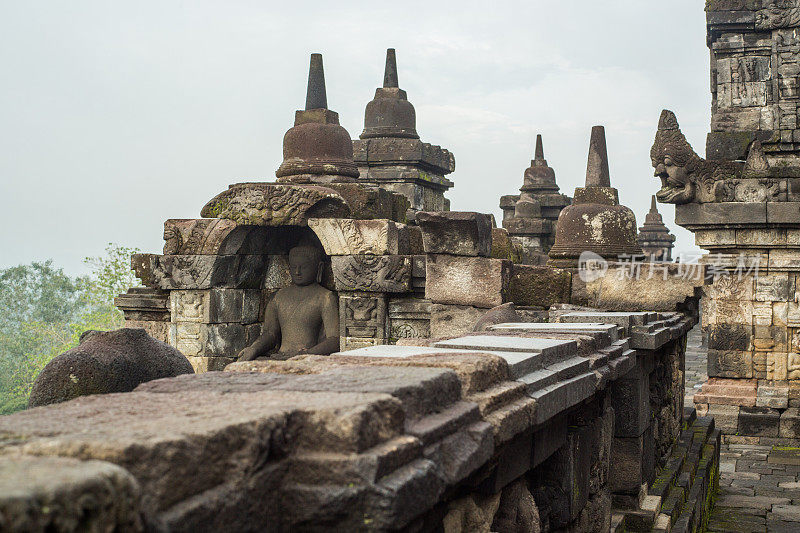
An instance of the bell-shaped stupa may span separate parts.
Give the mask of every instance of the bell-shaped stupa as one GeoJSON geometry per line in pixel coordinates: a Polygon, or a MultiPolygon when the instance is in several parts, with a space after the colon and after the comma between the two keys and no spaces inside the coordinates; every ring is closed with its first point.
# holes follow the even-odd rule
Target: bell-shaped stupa
{"type": "Polygon", "coordinates": [[[300,183],[332,183],[352,180],[360,175],[353,158],[353,145],[349,134],[339,123],[339,118],[337,113],[328,109],[322,58],[321,54],[311,54],[305,110],[296,110],[294,126],[286,132],[283,142],[283,161],[276,173],[279,182],[300,183]]]}
{"type": "Polygon", "coordinates": [[[619,204],[618,191],[611,186],[604,126],[595,126],[592,130],[587,167],[585,187],[576,189],[573,203],[562,210],[557,223],[555,243],[550,250],[548,265],[567,268],[577,268],[580,256],[585,252],[591,252],[609,261],[630,260],[632,256],[642,255],[642,251],[637,241],[635,214],[628,208],[619,204]]]}

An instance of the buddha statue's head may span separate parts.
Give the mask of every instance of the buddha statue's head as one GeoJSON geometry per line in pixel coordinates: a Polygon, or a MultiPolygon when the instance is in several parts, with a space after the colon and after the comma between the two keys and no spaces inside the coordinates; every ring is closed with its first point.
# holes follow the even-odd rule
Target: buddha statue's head
{"type": "Polygon", "coordinates": [[[299,245],[294,247],[289,251],[288,258],[291,279],[293,284],[299,286],[304,286],[320,282],[322,276],[323,262],[322,252],[316,247],[309,245],[299,245]]]}

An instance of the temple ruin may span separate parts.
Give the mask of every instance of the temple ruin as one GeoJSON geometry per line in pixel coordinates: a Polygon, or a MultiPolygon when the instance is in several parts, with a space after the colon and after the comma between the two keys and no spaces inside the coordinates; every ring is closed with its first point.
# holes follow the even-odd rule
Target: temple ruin
{"type": "Polygon", "coordinates": [[[233,183],[202,206],[196,219],[166,219],[162,253],[135,254],[131,266],[143,284],[115,300],[125,315],[129,343],[143,336],[185,356],[195,372],[137,383],[124,392],[86,395],[33,408],[0,419],[0,482],[17,487],[18,499],[0,498],[0,524],[40,530],[78,522],[90,529],[137,531],[675,531],[704,531],[718,490],[722,443],[797,444],[800,434],[800,311],[795,292],[800,270],[800,138],[797,120],[800,7],[765,1],[714,0],[707,3],[708,41],[712,54],[713,116],[704,159],[690,147],[673,112],[662,112],[650,156],[660,186],[641,227],[612,184],[613,154],[608,153],[603,125],[588,132],[586,182],[571,197],[561,194],[539,137],[519,194],[501,197],[502,227],[488,213],[453,211],[445,195],[455,166],[453,153],[420,140],[414,107],[399,84],[395,49],[387,50],[383,84],[366,107],[363,132],[354,141],[328,106],[322,55],[311,55],[305,104],[284,136],[283,157],[273,179],[233,183]],[[687,337],[698,321],[708,339],[708,379],[690,405],[684,405],[687,337]],[[672,262],[673,237],[658,211],[656,201],[675,204],[675,223],[694,232],[697,244],[709,252],[697,265],[672,262]],[[339,315],[333,336],[310,299],[280,304],[290,285],[310,284],[339,315]],[[272,332],[263,352],[247,350],[269,327],[305,328],[320,337],[285,350],[272,332]],[[306,262],[290,261],[290,250],[300,249],[306,262]],[[319,341],[328,351],[306,350],[319,341]]]}

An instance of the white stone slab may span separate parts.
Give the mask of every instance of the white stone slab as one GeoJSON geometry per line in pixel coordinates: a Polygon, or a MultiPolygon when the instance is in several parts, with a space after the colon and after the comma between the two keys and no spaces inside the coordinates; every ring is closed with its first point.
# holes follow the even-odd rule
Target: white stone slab
{"type": "Polygon", "coordinates": [[[385,345],[370,346],[333,354],[338,355],[362,357],[377,357],[400,358],[423,355],[473,352],[493,355],[503,358],[508,363],[511,374],[514,378],[534,371],[542,367],[543,361],[541,352],[515,352],[488,350],[482,349],[478,350],[451,348],[385,345]]]}
{"type": "Polygon", "coordinates": [[[577,352],[577,341],[558,339],[536,338],[527,338],[511,336],[499,336],[478,335],[463,337],[436,342],[435,347],[448,348],[455,348],[473,350],[489,350],[505,352],[536,352],[548,355],[565,355],[577,352]]]}
{"type": "Polygon", "coordinates": [[[506,323],[494,325],[488,328],[489,331],[520,332],[557,333],[578,333],[587,332],[591,333],[596,332],[608,334],[612,342],[618,340],[619,336],[618,326],[615,324],[586,322],[588,323],[506,323]]]}

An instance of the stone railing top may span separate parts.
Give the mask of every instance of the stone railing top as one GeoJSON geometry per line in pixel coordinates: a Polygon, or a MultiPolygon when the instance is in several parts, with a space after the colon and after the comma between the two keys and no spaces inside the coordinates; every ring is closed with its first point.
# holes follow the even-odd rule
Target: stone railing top
{"type": "Polygon", "coordinates": [[[550,420],[587,399],[633,369],[638,356],[631,337],[623,337],[618,322],[626,315],[634,332],[649,328],[646,335],[659,336],[664,329],[677,339],[686,320],[677,314],[617,313],[596,321],[534,325],[525,333],[521,324],[498,325],[498,331],[430,342],[434,346],[379,346],[324,356],[301,356],[285,361],[258,361],[229,364],[227,371],[152,381],[130,393],[89,396],[0,418],[0,456],[43,455],[103,460],[125,468],[141,487],[141,508],[148,517],[171,531],[223,528],[232,524],[269,524],[277,530],[302,529],[310,523],[348,530],[361,530],[366,515],[373,530],[402,529],[433,507],[448,490],[471,479],[479,468],[486,468],[498,448],[522,432],[546,428],[550,420]],[[336,502],[340,502],[342,513],[335,513],[336,502]]]}

